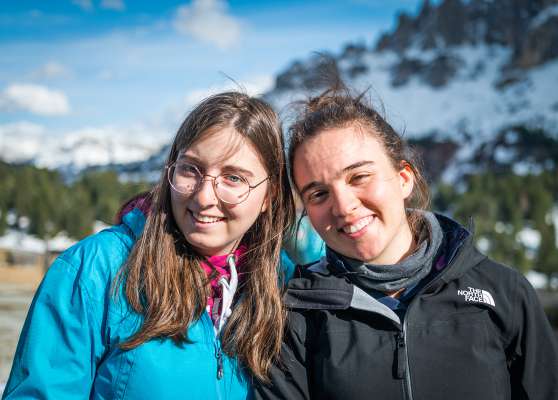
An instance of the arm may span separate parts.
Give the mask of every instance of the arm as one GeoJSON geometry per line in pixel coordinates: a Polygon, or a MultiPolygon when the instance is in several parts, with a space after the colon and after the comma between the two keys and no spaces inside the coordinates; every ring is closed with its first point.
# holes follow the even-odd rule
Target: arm
{"type": "Polygon", "coordinates": [[[310,399],[309,368],[307,356],[310,352],[306,339],[307,323],[306,319],[297,313],[290,313],[290,318],[288,327],[285,333],[280,356],[278,361],[271,367],[269,375],[270,382],[268,384],[256,381],[254,387],[254,398],[259,400],[262,399],[274,399],[303,400],[310,399]]]}
{"type": "Polygon", "coordinates": [[[558,399],[558,347],[557,340],[539,301],[535,291],[529,283],[523,276],[519,276],[515,323],[517,333],[512,342],[510,351],[511,361],[510,368],[513,399],[558,399]]]}
{"type": "Polygon", "coordinates": [[[78,268],[70,264],[62,258],[58,258],[49,269],[36,293],[28,313],[18,344],[10,376],[5,388],[4,399],[39,398],[63,400],[73,398],[88,398],[95,375],[96,365],[104,350],[101,335],[100,323],[96,319],[97,301],[90,297],[80,279],[78,268]]]}
{"type": "Polygon", "coordinates": [[[305,216],[301,216],[296,225],[296,229],[292,237],[287,238],[284,243],[284,249],[293,263],[301,265],[309,264],[318,260],[325,255],[325,244],[321,238],[312,227],[307,217],[305,216]]]}

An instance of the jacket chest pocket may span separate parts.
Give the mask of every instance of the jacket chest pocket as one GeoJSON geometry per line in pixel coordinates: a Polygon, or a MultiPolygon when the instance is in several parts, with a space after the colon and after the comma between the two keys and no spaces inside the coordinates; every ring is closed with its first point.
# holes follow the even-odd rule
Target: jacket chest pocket
{"type": "Polygon", "coordinates": [[[396,347],[395,339],[397,332],[392,329],[387,331],[358,320],[347,321],[334,321],[319,328],[312,358],[312,397],[323,399],[344,398],[362,398],[363,394],[381,393],[389,398],[388,393],[400,394],[403,386],[400,380],[394,380],[393,373],[394,354],[396,347]]]}
{"type": "Polygon", "coordinates": [[[409,324],[408,349],[413,387],[423,394],[433,390],[439,394],[441,399],[450,393],[461,393],[469,398],[498,399],[506,399],[510,397],[510,383],[503,340],[491,320],[488,310],[474,310],[474,311],[448,315],[425,323],[409,324]]]}

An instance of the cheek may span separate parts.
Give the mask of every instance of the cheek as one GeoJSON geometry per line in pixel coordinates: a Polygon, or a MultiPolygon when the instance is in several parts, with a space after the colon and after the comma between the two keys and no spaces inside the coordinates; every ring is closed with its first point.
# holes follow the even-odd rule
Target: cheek
{"type": "Polygon", "coordinates": [[[366,206],[368,204],[375,205],[376,207],[381,206],[388,206],[398,199],[398,197],[402,197],[400,193],[398,194],[397,188],[392,185],[388,184],[378,184],[367,187],[360,197],[361,202],[366,206]]]}
{"type": "Polygon", "coordinates": [[[187,199],[185,196],[179,195],[173,192],[171,192],[171,206],[173,210],[173,212],[178,211],[184,209],[186,205],[187,199]]]}
{"type": "Polygon", "coordinates": [[[327,209],[324,207],[311,206],[313,207],[307,207],[306,210],[310,222],[316,231],[321,235],[325,234],[327,229],[330,223],[327,217],[327,209]]]}
{"type": "Polygon", "coordinates": [[[238,207],[234,207],[229,210],[230,214],[245,223],[253,224],[256,220],[267,208],[265,203],[266,199],[265,194],[259,194],[255,197],[255,193],[252,193],[248,199],[244,202],[239,204],[238,207]]]}

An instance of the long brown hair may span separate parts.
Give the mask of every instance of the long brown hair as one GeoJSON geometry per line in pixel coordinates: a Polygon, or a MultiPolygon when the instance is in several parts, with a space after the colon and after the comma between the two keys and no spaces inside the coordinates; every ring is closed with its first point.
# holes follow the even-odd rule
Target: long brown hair
{"type": "MultiPolygon", "coordinates": [[[[221,336],[223,350],[228,354],[236,357],[248,367],[257,378],[265,381],[270,365],[279,352],[284,328],[284,311],[281,300],[278,271],[281,243],[294,221],[294,206],[287,175],[281,126],[276,114],[266,102],[237,92],[226,92],[206,98],[189,114],[178,130],[166,164],[171,165],[181,153],[207,133],[230,126],[255,147],[270,177],[267,196],[268,206],[241,240],[249,247],[244,260],[241,280],[235,306],[221,336]]],[[[187,328],[204,314],[210,289],[206,275],[200,263],[203,258],[193,250],[179,230],[172,213],[170,198],[170,189],[165,170],[153,192],[152,206],[142,235],[133,249],[120,277],[123,283],[126,297],[132,308],[144,317],[141,327],[130,339],[120,346],[124,349],[132,349],[153,338],[169,337],[178,344],[189,343],[187,328]]]]}
{"type": "MultiPolygon", "coordinates": [[[[374,136],[384,148],[389,159],[395,169],[399,170],[404,166],[409,166],[414,176],[413,192],[405,201],[406,208],[424,210],[429,207],[430,199],[429,187],[421,171],[420,159],[411,146],[393,128],[386,120],[365,98],[366,92],[354,96],[348,87],[338,80],[327,90],[303,103],[298,117],[289,130],[288,158],[290,169],[291,180],[294,182],[293,164],[296,151],[302,143],[328,129],[345,127],[355,124],[359,125],[365,133],[374,136]]],[[[421,221],[420,213],[408,213],[407,217],[412,232],[417,236],[420,229],[421,221]]]]}

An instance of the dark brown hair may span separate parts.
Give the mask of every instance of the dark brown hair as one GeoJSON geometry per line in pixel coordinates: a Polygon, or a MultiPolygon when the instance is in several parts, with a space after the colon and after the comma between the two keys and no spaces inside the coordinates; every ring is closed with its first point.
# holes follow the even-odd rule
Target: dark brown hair
{"type": "MultiPolygon", "coordinates": [[[[345,127],[355,124],[359,125],[363,131],[375,137],[383,147],[394,168],[398,170],[407,165],[412,171],[414,176],[414,185],[412,194],[405,201],[405,208],[428,209],[430,201],[430,194],[428,185],[421,171],[420,162],[416,154],[410,146],[392,127],[386,120],[365,98],[366,92],[358,95],[352,95],[349,89],[340,82],[336,82],[335,86],[312,98],[303,103],[302,111],[289,130],[289,142],[288,157],[291,179],[294,184],[294,175],[293,171],[295,154],[300,145],[309,139],[328,129],[345,127]]],[[[420,213],[409,213],[407,217],[413,234],[418,235],[420,213]]]]}
{"type": "MultiPolygon", "coordinates": [[[[272,361],[279,353],[284,325],[284,311],[281,300],[278,272],[281,243],[294,221],[294,206],[287,175],[281,126],[276,113],[264,101],[236,92],[226,92],[206,98],[189,114],[178,130],[168,157],[167,165],[172,164],[180,154],[204,135],[229,126],[254,146],[271,178],[267,196],[268,206],[244,236],[242,240],[248,247],[243,266],[242,276],[233,311],[222,333],[222,347],[227,354],[235,356],[248,367],[257,378],[265,380],[272,361]]],[[[120,278],[124,284],[126,297],[133,309],[145,318],[138,332],[121,346],[125,349],[131,349],[153,338],[169,337],[178,344],[188,343],[187,328],[205,312],[207,300],[210,290],[207,277],[200,263],[202,259],[189,245],[178,228],[172,214],[170,189],[165,170],[153,192],[152,203],[143,234],[135,246],[120,278]]]]}

